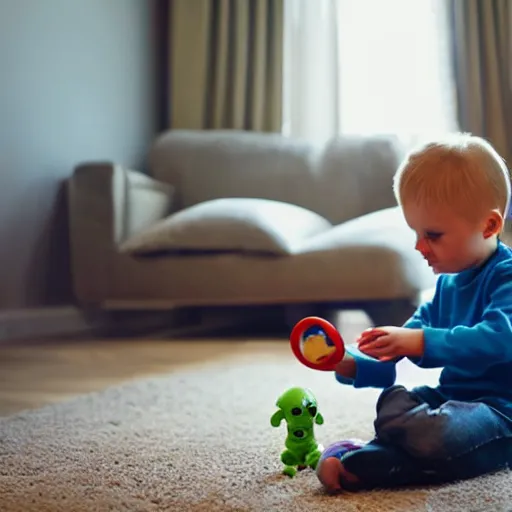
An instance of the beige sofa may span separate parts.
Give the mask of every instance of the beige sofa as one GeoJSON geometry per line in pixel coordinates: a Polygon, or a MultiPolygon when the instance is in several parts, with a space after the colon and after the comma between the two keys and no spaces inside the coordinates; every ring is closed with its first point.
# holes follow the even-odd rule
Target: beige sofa
{"type": "Polygon", "coordinates": [[[378,324],[404,321],[411,312],[420,292],[436,284],[432,272],[414,249],[415,236],[403,220],[392,193],[392,178],[402,152],[393,137],[351,137],[335,139],[320,147],[274,134],[234,131],[175,131],[159,134],[149,150],[149,174],[106,162],[85,162],[77,166],[68,184],[72,267],[76,299],[81,305],[109,309],[143,309],[212,306],[284,305],[294,318],[317,313],[324,307],[365,309],[378,324]]]}

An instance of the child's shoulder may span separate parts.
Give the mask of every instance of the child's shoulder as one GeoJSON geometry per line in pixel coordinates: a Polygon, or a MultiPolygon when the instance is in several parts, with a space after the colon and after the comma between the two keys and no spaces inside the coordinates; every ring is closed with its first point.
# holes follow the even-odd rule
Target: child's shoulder
{"type": "Polygon", "coordinates": [[[507,244],[502,241],[499,241],[498,248],[497,252],[500,259],[507,260],[512,260],[512,248],[507,244]]]}
{"type": "Polygon", "coordinates": [[[496,253],[487,270],[487,280],[491,288],[501,288],[503,285],[512,287],[512,248],[501,242],[496,253]]]}
{"type": "Polygon", "coordinates": [[[496,254],[494,268],[495,271],[504,272],[510,272],[512,269],[512,248],[506,244],[500,241],[496,254]]]}

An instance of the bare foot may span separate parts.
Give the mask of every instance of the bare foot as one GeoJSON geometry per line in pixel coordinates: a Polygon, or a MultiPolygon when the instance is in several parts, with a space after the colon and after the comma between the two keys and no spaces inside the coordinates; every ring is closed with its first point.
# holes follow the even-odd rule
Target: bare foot
{"type": "Polygon", "coordinates": [[[342,481],[352,484],[357,484],[359,481],[358,477],[346,470],[340,460],[336,457],[328,457],[325,459],[320,461],[316,471],[318,479],[329,493],[337,493],[343,491],[342,481]]]}

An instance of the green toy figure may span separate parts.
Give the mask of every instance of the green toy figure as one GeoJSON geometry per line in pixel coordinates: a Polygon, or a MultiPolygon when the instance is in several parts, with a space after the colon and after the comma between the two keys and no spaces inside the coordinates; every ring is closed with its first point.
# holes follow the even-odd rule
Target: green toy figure
{"type": "Polygon", "coordinates": [[[285,442],[286,449],[281,453],[281,461],[284,465],[283,473],[291,477],[295,476],[298,470],[304,469],[308,466],[315,469],[321,455],[323,447],[317,443],[314,434],[314,424],[320,425],[324,423],[323,417],[318,411],[317,400],[309,389],[295,387],[289,389],[282,394],[275,403],[278,409],[272,416],[270,422],[273,427],[278,427],[284,418],[287,425],[287,436],[285,442]]]}

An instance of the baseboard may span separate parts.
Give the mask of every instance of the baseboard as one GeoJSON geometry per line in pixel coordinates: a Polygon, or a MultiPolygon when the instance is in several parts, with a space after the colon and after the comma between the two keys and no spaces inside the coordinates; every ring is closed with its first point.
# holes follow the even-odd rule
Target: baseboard
{"type": "Polygon", "coordinates": [[[0,343],[27,341],[32,342],[63,338],[70,339],[89,337],[104,337],[173,338],[180,336],[197,336],[221,329],[238,326],[252,320],[258,312],[249,310],[244,313],[224,311],[217,309],[211,310],[207,308],[189,309],[111,311],[105,310],[85,310],[72,306],[0,311],[0,343]]]}
{"type": "Polygon", "coordinates": [[[0,342],[4,343],[13,341],[28,340],[34,341],[67,337],[71,338],[89,336],[123,336],[138,335],[171,327],[176,320],[176,315],[172,312],[132,312],[128,313],[103,311],[99,310],[90,311],[71,306],[0,311],[0,342]]]}
{"type": "Polygon", "coordinates": [[[0,341],[6,341],[44,337],[84,333],[88,331],[92,328],[90,321],[79,309],[72,307],[53,307],[49,308],[38,308],[32,309],[10,310],[0,312],[0,341]]]}

